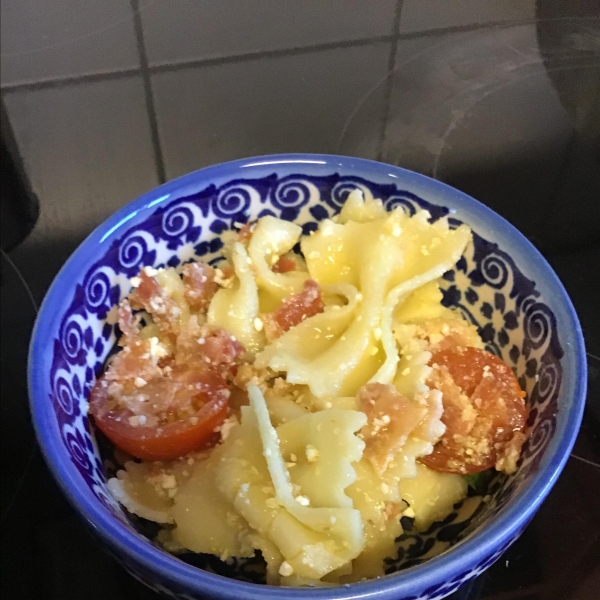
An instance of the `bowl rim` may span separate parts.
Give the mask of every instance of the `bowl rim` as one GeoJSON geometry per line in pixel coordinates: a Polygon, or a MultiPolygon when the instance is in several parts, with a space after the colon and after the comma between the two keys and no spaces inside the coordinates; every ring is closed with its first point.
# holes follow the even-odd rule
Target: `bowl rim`
{"type": "Polygon", "coordinates": [[[587,366],[583,335],[572,302],[554,271],[536,248],[513,226],[497,213],[466,194],[444,183],[400,167],[366,159],[324,154],[272,154],[221,163],[192,172],[155,188],[122,207],[96,228],[77,248],[62,267],[45,296],[31,336],[28,360],[28,388],[33,425],[45,460],[63,493],[96,533],[113,549],[130,557],[133,562],[173,582],[179,588],[229,599],[243,597],[249,600],[269,599],[274,600],[306,598],[306,590],[253,584],[235,580],[191,566],[138,537],[110,513],[87,489],[81,492],[82,478],[69,459],[65,460],[62,444],[55,444],[56,419],[47,398],[44,377],[35,366],[45,364],[43,357],[52,338],[54,305],[61,305],[64,295],[60,290],[74,281],[88,261],[88,252],[95,245],[112,241],[111,235],[132,218],[165,200],[173,193],[199,183],[242,174],[252,177],[253,170],[294,164],[311,166],[334,172],[339,169],[368,179],[370,175],[391,177],[390,183],[411,183],[443,197],[446,206],[448,201],[477,220],[493,224],[495,233],[521,257],[526,255],[528,268],[536,273],[536,287],[542,281],[552,297],[553,310],[562,314],[560,326],[567,367],[563,383],[568,382],[568,397],[571,401],[560,438],[545,468],[538,471],[517,498],[509,502],[477,532],[440,555],[409,569],[377,579],[326,588],[311,588],[311,598],[338,600],[354,598],[394,599],[403,594],[421,593],[425,587],[454,580],[458,574],[469,570],[515,539],[530,520],[553,486],[568,459],[583,416],[587,382],[587,366]]]}

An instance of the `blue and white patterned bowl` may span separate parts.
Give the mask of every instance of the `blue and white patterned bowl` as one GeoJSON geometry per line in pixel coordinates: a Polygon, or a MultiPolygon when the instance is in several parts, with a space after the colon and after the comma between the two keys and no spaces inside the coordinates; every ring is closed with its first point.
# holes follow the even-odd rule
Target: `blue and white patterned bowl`
{"type": "Polygon", "coordinates": [[[198,554],[188,563],[165,552],[142,535],[108,492],[103,464],[87,414],[87,397],[95,377],[115,342],[114,307],[129,291],[129,280],[143,266],[176,266],[191,259],[218,260],[222,244],[220,234],[237,224],[269,213],[301,224],[306,233],[317,227],[317,222],[338,212],[349,191],[357,187],[383,201],[388,210],[399,205],[411,214],[418,207],[428,208],[434,220],[448,214],[454,224],[465,222],[474,230],[474,241],[454,269],[444,276],[444,303],[457,307],[478,327],[488,349],[511,364],[528,395],[531,433],[515,476],[499,476],[491,483],[489,503],[467,498],[449,517],[421,534],[407,533],[398,540],[398,556],[387,561],[387,577],[345,586],[313,589],[309,594],[315,599],[374,598],[382,600],[443,598],[492,564],[522,532],[561,473],[577,434],[585,401],[586,367],[584,344],[578,320],[565,290],[545,260],[520,233],[495,213],[464,194],[438,182],[406,170],[366,160],[324,155],[274,155],[222,164],[182,177],[142,196],[113,215],[87,238],[59,273],[47,295],[37,321],[30,349],[29,384],[33,419],[44,457],[64,492],[109,550],[132,574],[157,591],[179,600],[206,598],[265,600],[305,598],[307,590],[260,586],[260,560],[230,561],[229,565],[198,554]]]}

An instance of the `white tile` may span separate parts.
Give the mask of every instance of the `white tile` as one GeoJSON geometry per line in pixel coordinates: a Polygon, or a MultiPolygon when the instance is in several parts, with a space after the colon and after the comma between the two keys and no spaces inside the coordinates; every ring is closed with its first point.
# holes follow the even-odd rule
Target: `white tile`
{"type": "Polygon", "coordinates": [[[108,0],[82,2],[75,0],[2,0],[0,5],[1,23],[1,81],[3,85],[29,82],[58,77],[76,76],[89,73],[134,67],[139,65],[133,25],[133,14],[128,0],[108,0]]]}
{"type": "Polygon", "coordinates": [[[314,44],[388,35],[392,33],[396,0],[161,0],[145,6],[141,12],[148,55],[151,64],[236,55],[242,53],[300,47],[314,44]]]}
{"type": "MultiPolygon", "coordinates": [[[[338,141],[345,123],[366,93],[386,75],[389,43],[343,49],[187,69],[154,75],[153,80],[159,128],[168,177],[174,177],[207,165],[242,157],[281,152],[340,152],[338,141]]],[[[359,112],[357,120],[351,124],[342,146],[344,153],[374,158],[379,135],[383,102],[383,87],[379,86],[359,112]]]]}
{"type": "Polygon", "coordinates": [[[419,32],[433,29],[491,23],[501,21],[512,20],[531,19],[535,17],[535,0],[403,0],[400,21],[400,33],[408,33],[419,32]]]}
{"type": "Polygon", "coordinates": [[[40,202],[41,213],[33,235],[38,241],[80,239],[116,210],[145,191],[158,185],[153,156],[141,79],[128,79],[90,83],[65,88],[12,92],[5,95],[5,104],[27,172],[40,202]]]}

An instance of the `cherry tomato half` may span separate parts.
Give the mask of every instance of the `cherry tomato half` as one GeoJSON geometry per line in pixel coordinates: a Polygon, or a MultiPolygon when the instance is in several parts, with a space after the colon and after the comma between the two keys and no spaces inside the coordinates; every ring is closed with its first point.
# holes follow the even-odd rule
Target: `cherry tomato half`
{"type": "Polygon", "coordinates": [[[109,383],[104,376],[98,379],[91,392],[89,400],[90,412],[100,430],[119,448],[140,459],[156,461],[175,459],[208,446],[215,441],[215,428],[223,422],[228,415],[229,391],[223,379],[210,371],[200,372],[188,372],[178,377],[176,383],[186,383],[181,389],[185,391],[189,390],[189,386],[199,384],[201,390],[193,395],[193,406],[198,408],[189,416],[166,420],[159,420],[157,424],[151,425],[131,424],[132,411],[125,408],[111,408],[112,401],[109,392],[109,383]]]}
{"type": "Polygon", "coordinates": [[[510,367],[503,361],[489,352],[469,347],[461,349],[448,349],[435,353],[430,362],[434,369],[428,384],[442,391],[444,411],[441,421],[446,425],[446,431],[431,454],[420,459],[426,466],[438,471],[465,474],[481,472],[494,466],[499,459],[512,457],[512,463],[516,462],[525,439],[524,430],[528,414],[524,399],[524,395],[510,367]]]}

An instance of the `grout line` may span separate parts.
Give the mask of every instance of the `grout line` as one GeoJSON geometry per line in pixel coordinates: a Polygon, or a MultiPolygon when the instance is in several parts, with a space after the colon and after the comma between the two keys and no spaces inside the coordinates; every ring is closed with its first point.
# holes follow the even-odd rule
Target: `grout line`
{"type": "MultiPolygon", "coordinates": [[[[539,21],[548,22],[559,20],[592,20],[592,18],[565,17],[553,19],[532,19],[510,20],[445,27],[428,30],[377,36],[365,38],[335,42],[328,42],[300,47],[295,47],[275,50],[250,52],[244,54],[200,59],[191,59],[178,62],[160,63],[146,66],[151,74],[178,70],[189,68],[240,62],[265,58],[272,58],[330,50],[365,46],[385,42],[396,42],[420,38],[439,37],[450,34],[465,33],[474,31],[517,26],[534,25],[539,21]]],[[[140,67],[134,67],[117,70],[87,74],[44,79],[32,82],[5,84],[0,86],[3,93],[44,89],[61,87],[83,83],[113,79],[142,74],[140,67]]],[[[141,24],[141,19],[138,11],[135,18],[141,24]]],[[[132,4],[138,5],[139,0],[131,0],[132,4]]]]}
{"type": "Polygon", "coordinates": [[[91,82],[98,82],[128,77],[140,74],[140,67],[133,67],[119,70],[92,73],[73,76],[68,76],[21,83],[7,84],[1,87],[2,94],[8,94],[16,92],[59,88],[74,85],[91,82]]]}
{"type": "Polygon", "coordinates": [[[391,103],[391,99],[393,88],[394,74],[398,44],[400,21],[403,4],[403,0],[397,0],[395,10],[393,22],[393,27],[392,31],[393,37],[390,47],[390,53],[388,61],[388,72],[386,80],[386,86],[384,94],[384,102],[380,127],[380,131],[376,154],[376,160],[382,161],[382,158],[391,103]]]}
{"type": "Polygon", "coordinates": [[[218,65],[256,60],[264,58],[274,58],[306,54],[330,50],[359,47],[380,43],[393,41],[394,35],[382,35],[353,40],[349,40],[334,42],[328,42],[299,47],[295,47],[263,51],[255,51],[237,55],[222,56],[218,57],[184,60],[177,62],[161,63],[155,64],[149,67],[152,73],[175,71],[200,66],[218,66],[218,65]]]}
{"type": "Polygon", "coordinates": [[[146,49],[144,40],[143,29],[139,6],[139,0],[130,0],[131,5],[133,12],[134,26],[137,46],[140,62],[140,71],[143,83],[145,100],[151,137],[157,175],[159,184],[165,183],[166,179],[166,174],[163,154],[159,134],[155,103],[152,89],[152,85],[146,49]]]}

